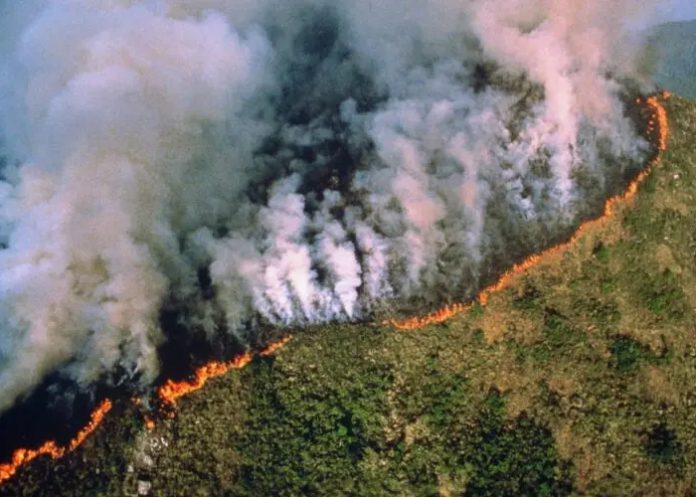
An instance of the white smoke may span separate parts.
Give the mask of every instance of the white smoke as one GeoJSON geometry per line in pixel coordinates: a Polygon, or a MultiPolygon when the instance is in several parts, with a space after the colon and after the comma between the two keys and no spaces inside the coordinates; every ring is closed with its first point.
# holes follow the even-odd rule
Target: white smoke
{"type": "Polygon", "coordinates": [[[0,144],[4,153],[0,201],[0,412],[56,369],[83,385],[132,375],[145,385],[158,375],[157,348],[165,337],[159,319],[164,307],[181,309],[183,324],[212,336],[222,332],[248,338],[258,324],[289,325],[364,318],[385,302],[465,298],[500,267],[564,234],[641,161],[645,146],[624,114],[621,85],[632,77],[632,11],[646,12],[643,1],[480,0],[476,1],[358,0],[335,4],[326,0],[204,1],[116,1],[61,0],[24,3],[21,8],[4,6],[0,98],[0,144]],[[211,288],[200,282],[207,273],[211,288]]]}

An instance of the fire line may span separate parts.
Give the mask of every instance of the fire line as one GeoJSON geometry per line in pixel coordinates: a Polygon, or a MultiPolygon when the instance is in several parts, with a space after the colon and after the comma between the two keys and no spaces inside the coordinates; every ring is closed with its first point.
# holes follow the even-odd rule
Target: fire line
{"type": "MultiPolygon", "coordinates": [[[[602,215],[596,219],[581,224],[569,241],[560,244],[528,257],[508,270],[493,284],[482,290],[473,301],[485,307],[491,295],[506,288],[516,276],[525,272],[537,265],[548,256],[566,251],[589,229],[607,222],[613,215],[618,205],[630,203],[634,198],[639,187],[650,174],[652,170],[660,161],[663,153],[667,147],[669,136],[669,128],[667,112],[657,95],[653,95],[645,99],[637,98],[636,103],[645,103],[651,110],[653,114],[649,121],[646,131],[649,136],[654,136],[656,143],[657,155],[645,169],[631,182],[623,193],[608,199],[605,205],[602,215]]],[[[382,324],[390,326],[400,331],[417,330],[433,324],[440,324],[467,311],[472,307],[473,303],[455,303],[443,307],[426,315],[412,317],[401,320],[394,319],[386,320],[382,324]]],[[[667,99],[672,95],[668,92],[661,92],[661,99],[667,99]]]]}
{"type": "MultiPolygon", "coordinates": [[[[29,463],[40,456],[46,455],[54,459],[58,459],[74,451],[93,433],[102,422],[113,405],[111,399],[105,399],[91,414],[90,420],[66,446],[60,446],[53,440],[45,442],[37,449],[20,448],[14,451],[9,463],[0,464],[0,485],[15,475],[19,468],[29,463]]],[[[213,361],[197,369],[192,380],[179,382],[168,380],[158,391],[161,401],[173,407],[178,399],[203,387],[210,379],[220,376],[233,369],[240,369],[247,365],[254,357],[254,353],[248,352],[227,362],[221,362],[213,361]]],[[[257,354],[263,357],[270,356],[285,345],[291,340],[291,336],[287,336],[277,341],[272,343],[257,354]]],[[[146,414],[144,426],[151,431],[155,426],[154,420],[146,414]]],[[[135,396],[132,400],[136,405],[141,401],[135,396]]]]}
{"type": "Polygon", "coordinates": [[[96,430],[112,407],[112,403],[110,399],[105,399],[92,413],[89,423],[79,431],[77,435],[65,446],[58,446],[55,441],[51,440],[46,442],[37,449],[30,449],[20,448],[15,451],[10,462],[4,464],[0,464],[0,484],[12,477],[20,467],[43,455],[47,455],[54,459],[58,459],[73,451],[78,447],[96,430]]]}
{"type": "MultiPolygon", "coordinates": [[[[657,156],[628,186],[624,193],[611,198],[606,203],[602,216],[581,225],[569,241],[531,256],[504,273],[497,282],[481,291],[473,301],[486,306],[491,295],[507,287],[514,277],[537,265],[540,261],[549,255],[565,251],[577,241],[587,229],[605,222],[614,214],[617,205],[630,202],[635,196],[639,187],[649,175],[655,165],[659,163],[668,143],[669,133],[667,112],[657,96],[652,96],[645,99],[645,103],[654,113],[648,123],[647,134],[656,134],[657,156]]],[[[106,399],[92,412],[90,420],[66,446],[60,446],[53,440],[46,442],[36,449],[21,448],[14,451],[11,461],[0,465],[0,485],[11,478],[24,465],[43,455],[58,459],[78,448],[98,427],[112,407],[112,400],[106,399]]],[[[175,406],[178,399],[202,388],[209,380],[223,375],[232,369],[241,369],[251,362],[255,356],[251,351],[226,362],[212,361],[198,368],[190,380],[179,381],[167,380],[158,390],[158,396],[165,405],[175,406]]],[[[391,319],[382,323],[401,331],[420,329],[429,325],[442,323],[469,310],[474,303],[455,303],[423,316],[417,316],[401,320],[391,319]]],[[[280,340],[272,343],[258,353],[259,356],[269,356],[287,344],[293,337],[287,336],[280,340]]],[[[154,429],[154,421],[146,416],[145,424],[148,430],[154,429]]],[[[666,99],[670,97],[669,92],[662,92],[661,98],[666,99]]],[[[638,99],[636,103],[642,103],[643,99],[638,99]]]]}
{"type": "MultiPolygon", "coordinates": [[[[212,361],[198,368],[194,374],[193,379],[177,382],[170,379],[158,390],[158,394],[161,400],[167,405],[174,406],[178,399],[200,389],[206,384],[208,380],[221,376],[234,369],[240,369],[250,363],[254,357],[254,353],[248,352],[226,362],[212,361]]],[[[264,349],[257,354],[263,357],[268,356],[284,346],[291,340],[292,336],[286,336],[280,340],[269,345],[264,349]]]]}

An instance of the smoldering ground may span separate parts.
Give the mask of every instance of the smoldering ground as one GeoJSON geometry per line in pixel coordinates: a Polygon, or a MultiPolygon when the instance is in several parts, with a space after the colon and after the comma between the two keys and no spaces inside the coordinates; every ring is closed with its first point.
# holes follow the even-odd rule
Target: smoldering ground
{"type": "Polygon", "coordinates": [[[512,262],[568,235],[581,219],[591,216],[644,164],[650,149],[626,114],[625,98],[643,85],[633,63],[639,52],[635,26],[651,15],[643,1],[522,0],[433,1],[211,0],[194,3],[171,0],[62,0],[3,5],[0,117],[3,164],[0,190],[0,412],[52,374],[85,388],[96,383],[148,386],[160,372],[160,350],[172,344],[213,343],[225,337],[251,344],[262,327],[293,327],[338,320],[363,320],[380,313],[465,299],[512,262]]]}

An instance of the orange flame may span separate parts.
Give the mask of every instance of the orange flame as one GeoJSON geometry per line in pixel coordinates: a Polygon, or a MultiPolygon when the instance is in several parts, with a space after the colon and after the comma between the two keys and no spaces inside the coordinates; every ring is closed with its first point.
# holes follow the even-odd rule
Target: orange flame
{"type": "Polygon", "coordinates": [[[152,418],[146,414],[143,416],[144,420],[144,424],[147,430],[150,431],[154,430],[155,426],[155,422],[153,418],[152,418]]]}
{"type": "MultiPolygon", "coordinates": [[[[652,112],[652,116],[648,123],[647,134],[655,139],[658,155],[628,186],[624,193],[608,199],[605,205],[603,213],[599,218],[582,223],[570,240],[531,256],[519,263],[514,265],[499,278],[497,282],[482,290],[474,300],[484,307],[488,302],[491,295],[507,287],[516,276],[527,271],[552,254],[562,253],[567,250],[589,229],[607,222],[615,212],[617,205],[629,203],[634,199],[639,187],[649,175],[652,169],[661,159],[661,155],[667,148],[669,137],[669,126],[667,112],[657,96],[650,96],[644,101],[652,112]]],[[[382,323],[401,331],[420,329],[429,325],[442,323],[469,310],[473,304],[455,303],[423,316],[417,316],[401,320],[391,319],[382,323]]],[[[670,98],[671,94],[664,91],[660,96],[664,99],[670,98]]],[[[637,103],[641,103],[642,99],[637,99],[637,103]]]]}
{"type": "Polygon", "coordinates": [[[270,344],[259,352],[258,355],[262,357],[267,357],[273,354],[277,351],[284,347],[293,337],[289,335],[277,341],[270,344]]]}
{"type": "MultiPolygon", "coordinates": [[[[91,415],[90,420],[66,446],[58,446],[55,441],[47,441],[37,449],[29,449],[21,448],[14,451],[10,462],[0,465],[0,485],[15,475],[20,467],[29,463],[40,456],[47,455],[54,459],[58,459],[73,451],[78,447],[96,430],[112,407],[111,399],[105,399],[91,415]]],[[[208,380],[220,376],[233,369],[241,369],[253,359],[254,353],[248,352],[227,362],[218,362],[214,361],[203,366],[195,372],[193,380],[189,381],[175,382],[169,379],[159,390],[160,398],[166,403],[173,406],[179,398],[203,387],[208,380]]],[[[259,356],[269,356],[284,346],[291,340],[291,335],[272,343],[258,353],[259,356]]],[[[151,432],[155,427],[155,421],[148,415],[144,414],[144,424],[147,430],[151,432]]],[[[141,405],[141,399],[135,396],[130,399],[137,406],[141,405]]]]}
{"type": "MultiPolygon", "coordinates": [[[[254,355],[252,352],[248,352],[229,361],[225,362],[213,361],[202,366],[196,370],[191,380],[187,380],[176,382],[170,379],[158,390],[159,398],[166,404],[171,406],[175,405],[177,400],[182,397],[200,389],[206,384],[208,380],[221,376],[233,369],[241,369],[253,360],[254,355]]],[[[287,336],[276,342],[272,343],[257,354],[260,356],[268,356],[284,346],[291,340],[291,336],[287,336]]]]}
{"type": "Polygon", "coordinates": [[[14,451],[10,462],[4,464],[0,464],[0,483],[4,482],[12,477],[20,467],[43,455],[47,455],[54,459],[58,459],[73,451],[83,443],[96,429],[101,423],[106,415],[112,408],[112,400],[106,399],[99,405],[91,415],[89,423],[79,431],[77,435],[65,446],[58,446],[55,441],[47,441],[37,449],[29,449],[21,448],[14,451]]]}

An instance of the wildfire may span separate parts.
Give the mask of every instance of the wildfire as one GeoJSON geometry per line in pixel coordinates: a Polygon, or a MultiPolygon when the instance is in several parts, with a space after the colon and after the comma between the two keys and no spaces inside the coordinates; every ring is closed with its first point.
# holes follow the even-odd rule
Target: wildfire
{"type": "MultiPolygon", "coordinates": [[[[47,455],[54,459],[58,459],[78,448],[98,427],[112,407],[111,399],[105,399],[91,414],[90,420],[66,446],[60,446],[54,441],[48,441],[36,449],[29,449],[21,448],[14,451],[10,462],[0,465],[0,484],[11,478],[20,467],[43,455],[47,455]]],[[[158,391],[160,397],[163,402],[173,406],[179,398],[203,387],[208,380],[220,376],[233,369],[240,369],[247,365],[255,357],[251,351],[226,362],[213,361],[201,367],[196,371],[192,380],[179,382],[168,380],[158,391]]],[[[288,336],[282,339],[272,343],[257,354],[261,356],[269,356],[281,348],[289,342],[292,337],[288,336]]],[[[155,421],[148,415],[144,413],[144,425],[150,432],[155,426],[155,421]]],[[[130,400],[137,406],[141,404],[141,398],[134,397],[130,400]]]]}
{"type": "Polygon", "coordinates": [[[4,464],[0,464],[0,484],[13,476],[20,467],[43,455],[47,455],[54,459],[58,459],[73,451],[83,443],[95,430],[100,425],[107,413],[112,409],[112,400],[106,399],[98,406],[92,414],[89,423],[79,431],[77,435],[65,446],[58,446],[55,441],[47,441],[37,449],[29,449],[21,448],[14,451],[10,462],[4,464]]]}
{"type": "Polygon", "coordinates": [[[273,342],[259,352],[259,356],[266,357],[270,356],[277,351],[282,348],[293,338],[289,335],[275,342],[273,342]]]}
{"type": "MultiPolygon", "coordinates": [[[[645,103],[653,113],[648,123],[647,132],[649,136],[654,136],[659,153],[655,160],[631,182],[624,193],[608,200],[605,205],[603,215],[597,219],[582,224],[571,239],[566,242],[529,257],[522,262],[515,265],[501,276],[497,282],[481,291],[475,299],[482,306],[486,306],[491,295],[507,287],[514,277],[535,266],[547,256],[567,250],[588,228],[606,222],[613,214],[617,205],[632,201],[639,187],[650,173],[652,166],[659,162],[662,153],[667,147],[669,132],[667,112],[656,95],[645,99],[645,103]]],[[[96,430],[112,407],[111,399],[106,399],[94,410],[87,425],[65,446],[60,446],[54,441],[48,441],[36,449],[21,448],[14,451],[10,462],[0,465],[0,484],[11,478],[20,467],[43,455],[58,459],[75,450],[96,430]]],[[[191,379],[178,382],[169,379],[158,391],[158,395],[164,404],[174,406],[178,399],[202,388],[209,380],[223,375],[232,369],[241,369],[253,360],[254,353],[248,352],[226,362],[213,361],[197,369],[191,379]]],[[[444,322],[469,310],[473,304],[455,303],[423,316],[418,316],[402,320],[388,320],[383,323],[400,330],[412,330],[444,322]]],[[[288,336],[272,343],[258,353],[259,356],[269,356],[287,344],[292,337],[288,336]]],[[[145,425],[148,430],[152,430],[155,424],[153,419],[145,415],[145,425]]],[[[664,92],[661,96],[664,100],[670,97],[670,93],[664,92]]],[[[133,402],[139,405],[139,399],[134,398],[133,402]]],[[[638,98],[637,103],[644,102],[638,98]]]]}
{"type": "MultiPolygon", "coordinates": [[[[182,397],[202,388],[206,384],[208,380],[221,376],[234,369],[241,369],[253,360],[254,355],[252,352],[248,352],[226,362],[213,361],[202,366],[196,370],[191,380],[187,380],[176,382],[170,379],[158,390],[158,394],[163,403],[171,406],[175,405],[177,400],[182,397]]],[[[257,354],[261,356],[269,356],[292,340],[290,335],[269,345],[257,354]]]]}
{"type": "Polygon", "coordinates": [[[402,320],[395,320],[393,319],[385,321],[384,324],[390,325],[400,330],[410,330],[422,328],[429,325],[442,323],[456,316],[469,310],[472,304],[455,303],[443,307],[429,314],[422,316],[416,316],[402,320]]]}
{"type": "MultiPolygon", "coordinates": [[[[651,173],[652,167],[660,161],[662,153],[666,150],[669,137],[669,128],[667,112],[657,96],[649,96],[644,102],[650,108],[652,115],[648,122],[647,135],[654,138],[658,151],[658,155],[628,186],[624,193],[608,199],[605,205],[602,216],[582,224],[568,242],[560,244],[534,255],[515,265],[501,276],[497,282],[482,290],[474,300],[484,307],[488,302],[491,295],[507,287],[514,277],[527,271],[552,254],[562,253],[568,249],[589,229],[607,222],[614,213],[617,206],[632,201],[636,194],[639,187],[651,173]]],[[[417,316],[401,320],[390,319],[382,323],[403,331],[419,329],[429,325],[441,323],[467,311],[471,308],[471,304],[458,303],[445,306],[434,312],[421,316],[417,316]]],[[[660,98],[665,99],[670,98],[671,94],[663,91],[660,98]]],[[[640,104],[644,101],[639,98],[636,103],[640,104]]]]}

